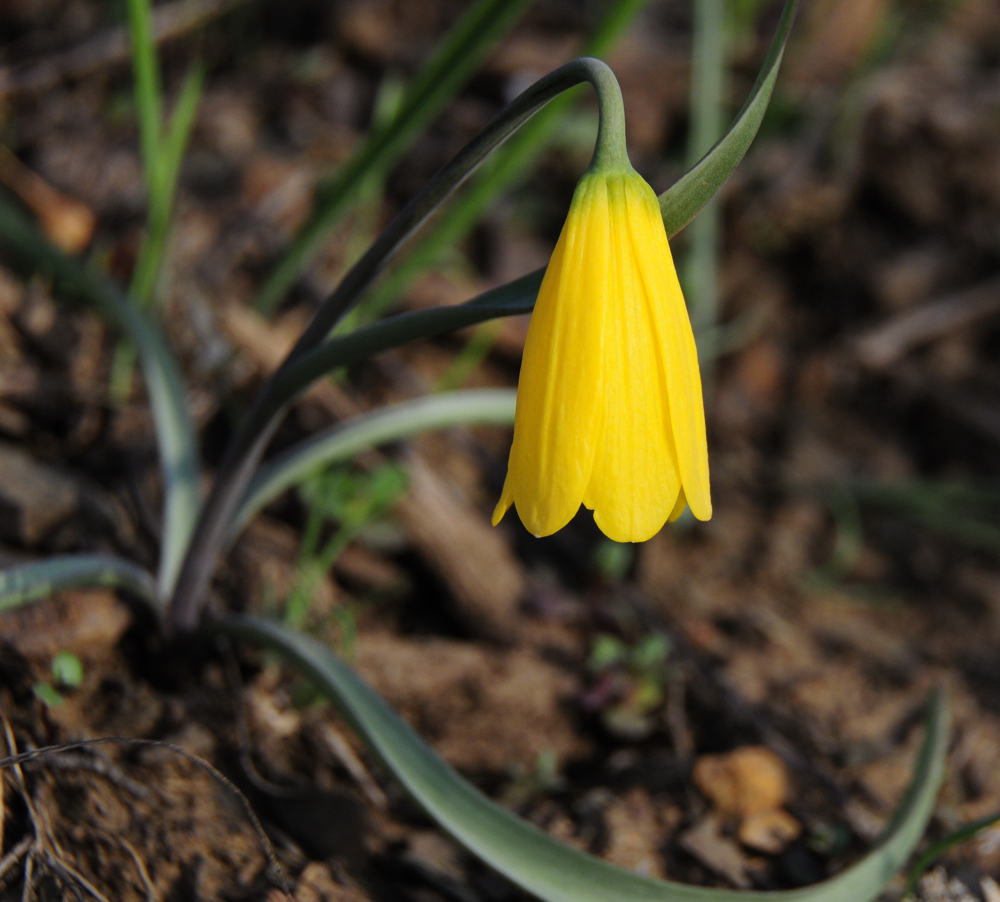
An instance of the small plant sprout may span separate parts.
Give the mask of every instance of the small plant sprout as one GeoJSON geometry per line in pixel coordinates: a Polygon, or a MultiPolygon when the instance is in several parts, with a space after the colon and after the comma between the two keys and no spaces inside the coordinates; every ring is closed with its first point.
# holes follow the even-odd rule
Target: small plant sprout
{"type": "Polygon", "coordinates": [[[583,699],[584,707],[598,712],[605,728],[612,734],[628,740],[644,739],[655,730],[655,715],[663,703],[667,684],[671,676],[669,660],[670,644],[667,637],[658,633],[647,633],[632,645],[615,636],[602,633],[595,636],[588,661],[588,669],[594,680],[583,699]]]}
{"type": "Polygon", "coordinates": [[[66,702],[60,690],[69,690],[78,688],[82,684],[84,676],[83,665],[76,655],[67,651],[61,651],[54,656],[51,665],[52,682],[39,681],[32,687],[35,697],[47,707],[54,708],[59,707],[66,702]]]}
{"type": "Polygon", "coordinates": [[[351,542],[386,514],[406,491],[408,481],[405,469],[393,463],[384,463],[370,473],[355,474],[346,469],[336,469],[319,474],[299,486],[299,493],[309,506],[307,521],[301,542],[295,584],[285,603],[285,623],[292,627],[301,628],[304,624],[318,586],[351,542]],[[323,527],[330,522],[336,524],[329,538],[322,539],[323,527]]]}

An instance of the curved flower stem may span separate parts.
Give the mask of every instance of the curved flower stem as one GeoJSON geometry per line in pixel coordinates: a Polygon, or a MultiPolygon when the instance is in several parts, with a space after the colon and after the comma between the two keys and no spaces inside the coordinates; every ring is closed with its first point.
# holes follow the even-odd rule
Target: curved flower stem
{"type": "Polygon", "coordinates": [[[610,69],[600,60],[585,58],[572,61],[541,79],[516,98],[456,155],[395,217],[320,308],[284,362],[261,389],[236,436],[230,442],[211,493],[204,506],[167,611],[166,628],[170,633],[195,629],[204,606],[204,596],[218,550],[223,546],[231,521],[269,441],[294,398],[281,390],[283,374],[289,367],[325,341],[338,321],[357,303],[394,256],[400,247],[509,135],[547,103],[566,90],[586,82],[594,87],[600,105],[601,121],[595,158],[602,157],[607,166],[625,163],[622,96],[610,69]]]}
{"type": "Polygon", "coordinates": [[[607,65],[593,66],[590,82],[594,88],[598,98],[599,110],[599,122],[594,154],[589,168],[591,172],[612,169],[630,169],[626,146],[624,103],[620,87],[612,71],[607,65]]]}

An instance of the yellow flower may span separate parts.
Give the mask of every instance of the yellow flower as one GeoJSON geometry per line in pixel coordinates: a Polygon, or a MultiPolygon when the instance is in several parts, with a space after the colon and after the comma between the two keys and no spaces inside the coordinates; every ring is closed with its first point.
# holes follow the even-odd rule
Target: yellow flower
{"type": "Polygon", "coordinates": [[[588,172],[581,180],[543,280],[529,326],[519,380],[513,441],[505,484],[492,518],[495,526],[513,503],[526,528],[538,537],[552,534],[567,524],[582,504],[593,511],[596,524],[609,538],[622,542],[646,541],[689,506],[697,519],[708,520],[712,514],[701,380],[693,335],[654,191],[633,169],[588,172]]]}

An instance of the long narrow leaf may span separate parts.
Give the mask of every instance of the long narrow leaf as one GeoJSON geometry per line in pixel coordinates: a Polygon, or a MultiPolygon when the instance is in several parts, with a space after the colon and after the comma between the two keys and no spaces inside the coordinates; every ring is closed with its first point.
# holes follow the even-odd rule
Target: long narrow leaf
{"type": "Polygon", "coordinates": [[[780,66],[788,36],[798,5],[798,0],[786,0],[772,44],[744,106],[719,141],[677,182],[660,196],[660,207],[667,233],[671,236],[683,229],[697,214],[727,180],[747,151],[756,135],[768,106],[780,66]]]}
{"type": "Polygon", "coordinates": [[[15,207],[0,199],[0,244],[27,263],[33,272],[39,272],[54,278],[56,290],[92,305],[133,341],[139,352],[156,427],[156,436],[165,482],[164,532],[159,574],[160,591],[167,595],[175,580],[199,510],[201,477],[196,436],[185,403],[186,390],[178,363],[158,329],[142,314],[134,309],[115,286],[83,268],[79,263],[53,247],[15,207]]]}
{"type": "Polygon", "coordinates": [[[197,62],[191,68],[183,83],[170,119],[165,127],[161,161],[161,183],[158,188],[167,208],[167,216],[172,208],[177,179],[200,102],[205,74],[205,66],[197,62]]]}
{"type": "Polygon", "coordinates": [[[258,295],[255,306],[260,313],[269,314],[325,240],[333,227],[347,210],[357,183],[375,174],[383,174],[399,160],[409,146],[468,79],[500,38],[510,30],[530,0],[479,0],[457,24],[417,77],[397,115],[385,127],[374,130],[358,151],[340,170],[328,186],[323,189],[319,207],[298,233],[289,249],[258,295]]]}
{"type": "Polygon", "coordinates": [[[489,291],[466,303],[398,314],[361,328],[349,334],[331,339],[301,357],[276,376],[275,394],[292,399],[314,381],[333,369],[350,365],[385,350],[410,342],[448,333],[494,319],[531,312],[545,271],[537,270],[512,282],[489,291]]]}
{"type": "MultiPolygon", "coordinates": [[[[552,101],[530,120],[489,159],[473,184],[429,225],[420,234],[417,244],[364,304],[364,316],[370,319],[385,312],[405,291],[416,275],[437,263],[446,249],[457,245],[474,227],[487,207],[525,173],[551,142],[554,134],[578,99],[570,94],[563,94],[552,101]]],[[[581,49],[580,55],[603,57],[649,0],[611,0],[603,17],[581,49]]]]}
{"type": "Polygon", "coordinates": [[[251,484],[234,520],[229,539],[235,538],[258,511],[286,489],[332,463],[349,459],[363,450],[430,430],[462,425],[483,424],[509,425],[513,422],[516,392],[505,388],[448,392],[399,403],[349,420],[321,432],[294,446],[262,468],[251,484]]]}
{"type": "Polygon", "coordinates": [[[1000,822],[1000,811],[996,811],[961,826],[936,842],[919,857],[915,864],[911,867],[903,897],[905,899],[911,898],[915,894],[921,878],[926,870],[939,858],[946,852],[958,844],[966,842],[981,832],[995,825],[1000,822]]]}
{"type": "MultiPolygon", "coordinates": [[[[146,173],[149,189],[147,221],[147,229],[140,246],[129,290],[130,303],[141,309],[146,308],[152,301],[163,270],[163,263],[168,244],[177,178],[200,98],[205,68],[196,64],[189,73],[183,85],[172,117],[164,133],[162,147],[157,146],[156,171],[146,173]]],[[[124,340],[115,353],[110,380],[112,397],[117,400],[126,398],[130,389],[136,351],[132,343],[124,340]]]]}
{"type": "Polygon", "coordinates": [[[144,171],[148,193],[155,193],[160,165],[160,152],[162,97],[153,30],[151,4],[150,0],[127,0],[128,24],[135,85],[134,96],[138,121],[144,171]]]}
{"type": "Polygon", "coordinates": [[[204,76],[204,67],[196,63],[188,74],[182,87],[172,116],[162,133],[161,145],[157,150],[156,172],[150,174],[149,209],[147,220],[147,229],[135,268],[129,294],[132,302],[140,307],[146,307],[152,300],[160,274],[167,245],[177,180],[187,143],[200,100],[204,76]]]}
{"type": "MultiPolygon", "coordinates": [[[[499,317],[531,312],[545,270],[537,270],[506,285],[488,292],[463,304],[421,311],[388,318],[345,336],[340,336],[304,354],[281,375],[282,397],[291,398],[314,380],[328,371],[406,342],[442,334],[499,317]]],[[[687,225],[730,175],[747,151],[761,123],[771,95],[796,9],[799,0],[787,0],[768,54],[746,103],[725,134],[693,168],[659,198],[667,234],[671,237],[687,225]]]]}
{"type": "Polygon", "coordinates": [[[52,558],[0,570],[0,611],[5,611],[65,590],[101,587],[120,589],[139,599],[155,610],[159,603],[155,580],[148,571],[125,559],[107,555],[85,555],[81,554],[52,558]]]}
{"type": "Polygon", "coordinates": [[[527,891],[547,902],[814,902],[868,902],[874,900],[906,862],[924,832],[943,776],[949,730],[945,695],[938,691],[930,701],[925,740],[915,767],[912,782],[887,830],[871,853],[836,876],[813,886],[789,891],[747,892],[700,888],[655,879],[613,865],[560,842],[489,800],[448,766],[391,707],[329,649],[312,638],[271,622],[249,617],[231,617],[212,625],[210,629],[277,651],[334,699],[343,713],[401,783],[435,821],[467,849],[527,891]]]}

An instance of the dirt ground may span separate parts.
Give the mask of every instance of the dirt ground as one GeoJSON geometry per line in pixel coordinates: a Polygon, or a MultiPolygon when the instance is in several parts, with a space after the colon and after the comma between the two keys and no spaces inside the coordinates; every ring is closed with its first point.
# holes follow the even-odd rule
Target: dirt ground
{"type": "MultiPolygon", "coordinates": [[[[365,528],[318,583],[304,626],[335,645],[448,761],[484,790],[553,834],[631,869],[704,886],[786,889],[832,875],[869,847],[902,794],[919,738],[921,705],[933,687],[948,684],[954,708],[953,747],[929,838],[1000,809],[1000,481],[1000,2],[816,0],[801,10],[771,111],[756,144],[726,187],[721,283],[725,350],[707,378],[714,519],[665,530],[643,546],[609,546],[585,513],[553,538],[533,540],[510,513],[497,530],[488,521],[504,477],[509,431],[459,428],[419,439],[358,464],[357,479],[396,460],[408,473],[405,497],[365,528]],[[936,507],[926,501],[940,484],[968,487],[936,507]]],[[[181,749],[121,743],[76,749],[3,771],[0,899],[84,899],[84,885],[112,900],[276,900],[282,897],[261,838],[233,790],[189,756],[208,761],[247,795],[298,901],[500,902],[525,896],[438,832],[310,687],[268,657],[217,645],[163,645],[148,622],[108,591],[68,594],[0,616],[0,708],[8,751],[98,737],[156,739],[181,749]],[[55,704],[42,688],[60,651],[83,663],[82,682],[55,704]]],[[[360,141],[384,80],[412,74],[465,4],[454,0],[236,2],[160,48],[171,98],[196,55],[208,62],[207,87],[180,182],[166,328],[183,361],[208,468],[216,463],[240,413],[375,220],[383,222],[527,80],[572,57],[600,5],[541,0],[387,180],[376,213],[349,219],[268,325],[249,310],[254,291],[308,211],[313,186],[360,141]]],[[[125,404],[111,401],[107,382],[117,339],[93,312],[62,305],[42,279],[23,281],[0,266],[0,565],[71,551],[110,551],[155,567],[160,493],[151,418],[139,380],[125,404]]],[[[0,3],[0,134],[15,158],[58,192],[43,203],[95,229],[86,254],[126,284],[135,259],[145,211],[128,61],[110,42],[124,9],[87,0],[0,3]]],[[[592,111],[583,111],[443,268],[416,282],[403,306],[458,301],[545,263],[592,139],[592,111]]],[[[681,173],[687,127],[690,3],[652,0],[609,58],[625,89],[633,162],[660,192],[681,173]]],[[[466,333],[390,352],[311,392],[278,433],[277,448],[356,411],[431,391],[471,337],[466,333]]],[[[292,492],[257,518],[218,571],[212,604],[279,616],[293,593],[307,506],[292,492]]],[[[1000,900],[1000,826],[953,849],[920,885],[923,902],[1000,900]]],[[[768,1],[736,43],[730,93],[738,109],[764,56],[780,5],[768,1]]],[[[467,385],[515,385],[525,322],[510,320],[467,385]]],[[[6,150],[2,180],[25,197],[6,150]]]]}

